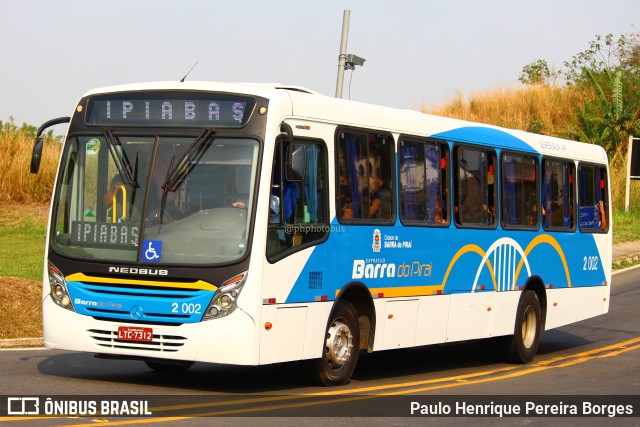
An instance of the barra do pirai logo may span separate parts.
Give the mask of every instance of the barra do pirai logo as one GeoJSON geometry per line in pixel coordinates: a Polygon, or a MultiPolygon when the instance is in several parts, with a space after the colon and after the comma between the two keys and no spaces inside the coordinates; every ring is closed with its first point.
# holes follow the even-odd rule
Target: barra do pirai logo
{"type": "Polygon", "coordinates": [[[375,229],[373,232],[373,240],[372,247],[374,252],[380,252],[381,248],[381,233],[379,229],[375,229]]]}

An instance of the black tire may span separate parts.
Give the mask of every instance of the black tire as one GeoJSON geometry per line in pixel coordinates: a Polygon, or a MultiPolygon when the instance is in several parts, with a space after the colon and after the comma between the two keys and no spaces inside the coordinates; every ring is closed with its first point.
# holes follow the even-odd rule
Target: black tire
{"type": "Polygon", "coordinates": [[[504,337],[504,354],[506,361],[513,363],[525,364],[531,362],[537,353],[542,326],[542,313],[540,301],[536,293],[531,290],[525,290],[520,299],[517,310],[514,332],[513,336],[504,337]]]}
{"type": "Polygon", "coordinates": [[[191,367],[195,362],[183,361],[170,361],[150,360],[148,359],[144,361],[147,366],[153,370],[158,372],[167,373],[180,373],[185,371],[191,367]]]}
{"type": "Polygon", "coordinates": [[[317,361],[316,367],[318,378],[321,384],[325,386],[336,386],[348,384],[356,366],[359,353],[360,332],[356,312],[351,303],[341,302],[334,308],[326,329],[325,340],[323,344],[323,357],[317,361]]]}

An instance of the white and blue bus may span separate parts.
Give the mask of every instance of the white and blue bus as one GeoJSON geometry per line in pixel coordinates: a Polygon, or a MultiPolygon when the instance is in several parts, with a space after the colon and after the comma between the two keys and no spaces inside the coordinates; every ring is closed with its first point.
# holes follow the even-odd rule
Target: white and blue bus
{"type": "MultiPolygon", "coordinates": [[[[47,348],[97,353],[101,357],[141,359],[156,370],[183,370],[197,361],[239,365],[260,365],[308,359],[322,385],[341,385],[349,381],[360,353],[485,338],[510,361],[527,364],[535,357],[541,332],[608,312],[612,251],[611,212],[607,155],[601,147],[547,136],[326,97],[302,88],[275,85],[198,82],[165,82],[118,86],[89,91],[78,103],[72,116],[44,123],[39,133],[52,124],[70,121],[52,199],[43,278],[44,341],[47,348]]],[[[38,170],[42,140],[35,139],[32,173],[38,170]]]]}

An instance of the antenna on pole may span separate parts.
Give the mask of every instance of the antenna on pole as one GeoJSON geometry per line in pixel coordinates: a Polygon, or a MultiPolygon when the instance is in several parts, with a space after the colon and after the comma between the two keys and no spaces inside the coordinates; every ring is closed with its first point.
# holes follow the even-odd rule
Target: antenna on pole
{"type": "Polygon", "coordinates": [[[196,61],[196,62],[189,70],[185,75],[180,81],[181,83],[185,81],[186,78],[195,67],[198,63],[198,61],[196,61]]]}
{"type": "Polygon", "coordinates": [[[353,54],[347,54],[347,44],[350,15],[350,10],[344,10],[342,32],[340,49],[339,58],[337,80],[335,98],[342,98],[344,74],[345,69],[354,70],[356,65],[363,66],[365,59],[353,54]]]}

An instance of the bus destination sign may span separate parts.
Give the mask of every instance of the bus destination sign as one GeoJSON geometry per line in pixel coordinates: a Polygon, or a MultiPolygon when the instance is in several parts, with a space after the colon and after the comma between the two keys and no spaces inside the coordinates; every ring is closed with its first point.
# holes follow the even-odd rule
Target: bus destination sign
{"type": "Polygon", "coordinates": [[[91,125],[130,126],[205,126],[228,127],[243,127],[250,116],[255,102],[253,98],[215,94],[191,94],[187,95],[183,93],[148,94],[144,93],[130,94],[115,94],[111,96],[100,96],[92,98],[89,103],[86,115],[86,124],[91,125]]]}

